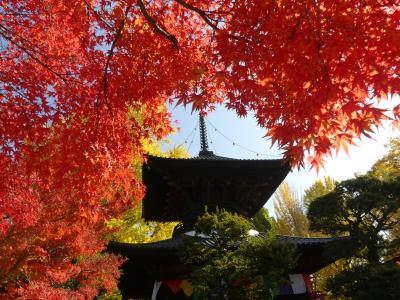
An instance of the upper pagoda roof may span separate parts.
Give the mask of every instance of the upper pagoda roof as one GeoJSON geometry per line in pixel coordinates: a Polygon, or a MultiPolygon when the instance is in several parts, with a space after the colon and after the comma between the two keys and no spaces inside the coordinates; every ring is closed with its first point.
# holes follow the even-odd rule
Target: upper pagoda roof
{"type": "Polygon", "coordinates": [[[228,158],[209,154],[187,159],[165,158],[152,156],[148,156],[147,161],[143,166],[143,180],[147,188],[146,194],[143,203],[143,215],[146,220],[165,221],[184,221],[189,219],[194,220],[204,212],[205,206],[212,211],[216,206],[251,218],[267,201],[290,171],[289,164],[280,159],[270,160],[249,160],[228,158]]]}
{"type": "Polygon", "coordinates": [[[179,221],[188,227],[194,224],[198,216],[202,215],[206,207],[212,211],[217,207],[249,217],[253,217],[256,212],[264,205],[290,171],[289,163],[281,159],[266,160],[236,159],[216,155],[208,149],[207,133],[204,119],[201,115],[199,119],[200,129],[200,142],[201,148],[198,156],[191,158],[167,158],[148,155],[146,163],[142,166],[143,181],[147,188],[146,194],[143,203],[143,216],[146,220],[159,221],[179,221]]]}

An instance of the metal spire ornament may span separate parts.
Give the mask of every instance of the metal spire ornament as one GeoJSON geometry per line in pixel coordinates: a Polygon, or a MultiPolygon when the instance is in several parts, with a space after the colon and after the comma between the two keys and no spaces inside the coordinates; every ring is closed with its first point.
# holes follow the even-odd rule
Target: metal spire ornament
{"type": "Polygon", "coordinates": [[[200,150],[199,155],[200,157],[209,156],[214,156],[214,153],[208,149],[207,129],[206,126],[204,118],[201,114],[199,114],[200,134],[200,150]]]}

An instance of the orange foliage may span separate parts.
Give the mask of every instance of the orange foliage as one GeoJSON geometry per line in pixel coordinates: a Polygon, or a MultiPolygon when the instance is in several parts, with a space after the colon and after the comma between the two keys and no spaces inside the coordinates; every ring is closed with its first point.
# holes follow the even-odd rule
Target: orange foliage
{"type": "MultiPolygon", "coordinates": [[[[285,151],[285,155],[296,166],[302,165],[308,152],[312,154],[309,160],[315,168],[321,164],[325,156],[337,147],[344,149],[363,134],[367,135],[386,118],[386,112],[376,106],[378,99],[399,93],[400,37],[400,4],[398,0],[319,0],[290,1],[176,0],[167,1],[119,0],[3,0],[0,4],[0,288],[7,288],[10,296],[66,299],[93,297],[99,287],[113,288],[118,260],[110,256],[98,257],[96,264],[91,263],[94,255],[104,248],[104,221],[116,216],[142,197],[144,189],[131,164],[132,159],[142,159],[141,139],[153,136],[161,138],[171,131],[168,112],[162,109],[169,100],[205,111],[221,102],[241,115],[254,110],[258,123],[266,129],[266,134],[285,151]],[[60,289],[59,285],[72,279],[78,280],[80,284],[76,290],[60,289]],[[129,109],[141,110],[140,119],[128,114],[129,109]]],[[[400,118],[400,111],[397,107],[394,111],[395,122],[400,118]]]]}

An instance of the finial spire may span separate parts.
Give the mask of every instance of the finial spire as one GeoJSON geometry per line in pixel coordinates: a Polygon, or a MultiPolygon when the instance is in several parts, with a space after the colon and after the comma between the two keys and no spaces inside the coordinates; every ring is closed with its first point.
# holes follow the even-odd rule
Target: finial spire
{"type": "Polygon", "coordinates": [[[208,149],[207,131],[205,122],[204,118],[200,113],[199,115],[200,133],[200,144],[201,150],[200,148],[199,156],[206,156],[213,155],[213,152],[208,149]]]}

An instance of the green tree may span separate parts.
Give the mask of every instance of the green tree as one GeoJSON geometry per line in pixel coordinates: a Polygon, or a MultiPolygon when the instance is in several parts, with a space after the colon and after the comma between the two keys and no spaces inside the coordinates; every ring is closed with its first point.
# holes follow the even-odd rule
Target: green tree
{"type": "MultiPolygon", "coordinates": [[[[386,146],[388,153],[376,162],[368,173],[368,175],[375,177],[382,180],[390,180],[394,178],[400,177],[400,137],[399,137],[390,140],[390,141],[386,146]]],[[[388,231],[391,238],[400,238],[400,224],[393,227],[394,228],[388,231]]],[[[397,218],[400,218],[400,214],[397,214],[397,218]]]]}
{"type": "Polygon", "coordinates": [[[180,251],[180,257],[185,263],[196,266],[190,277],[194,290],[194,299],[272,299],[274,295],[274,290],[282,281],[282,276],[288,272],[295,264],[295,247],[277,242],[269,235],[250,236],[248,233],[252,226],[250,221],[236,214],[232,214],[224,210],[217,210],[212,214],[207,212],[195,223],[195,237],[186,237],[180,251]]]}
{"type": "Polygon", "coordinates": [[[371,177],[363,176],[341,182],[335,187],[334,191],[313,201],[310,205],[308,214],[311,224],[310,229],[320,231],[325,234],[336,236],[341,235],[348,235],[352,238],[352,242],[347,245],[352,246],[357,256],[365,259],[371,262],[378,262],[385,256],[397,247],[398,240],[389,240],[384,236],[385,231],[390,230],[400,222],[395,216],[400,207],[400,180],[394,180],[386,182],[371,177]]]}
{"type": "Polygon", "coordinates": [[[252,219],[252,224],[255,230],[259,231],[259,232],[264,234],[269,233],[275,233],[274,222],[273,218],[269,215],[269,213],[267,209],[263,207],[258,211],[252,219]]]}
{"type": "Polygon", "coordinates": [[[391,262],[389,262],[384,264],[378,263],[365,264],[343,271],[333,278],[328,280],[327,285],[328,289],[330,289],[335,299],[342,298],[357,300],[376,300],[380,299],[391,300],[396,300],[400,298],[400,268],[391,262]]]}
{"type": "Polygon", "coordinates": [[[311,202],[308,213],[310,221],[310,229],[334,236],[346,235],[351,238],[337,243],[329,250],[340,257],[349,257],[348,266],[327,281],[327,289],[336,297],[341,297],[357,299],[398,299],[400,295],[398,287],[399,270],[393,267],[393,263],[383,263],[383,261],[393,253],[399,250],[399,239],[388,239],[384,234],[400,222],[396,216],[400,208],[400,180],[382,181],[373,177],[363,176],[344,181],[336,185],[335,190],[311,202]],[[385,285],[379,286],[380,282],[386,281],[385,285]],[[387,277],[390,273],[394,281],[387,277]]]}
{"type": "Polygon", "coordinates": [[[309,188],[305,190],[304,195],[304,204],[307,208],[308,207],[312,201],[331,192],[335,187],[335,185],[337,182],[336,180],[329,176],[327,176],[322,179],[316,180],[309,188]]]}

